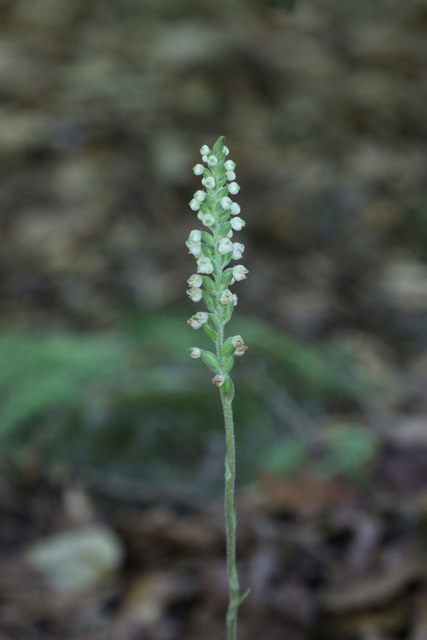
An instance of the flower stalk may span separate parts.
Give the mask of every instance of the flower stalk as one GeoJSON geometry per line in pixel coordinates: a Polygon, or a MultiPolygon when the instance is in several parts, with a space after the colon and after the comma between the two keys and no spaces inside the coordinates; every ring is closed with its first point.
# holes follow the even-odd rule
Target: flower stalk
{"type": "Polygon", "coordinates": [[[236,565],[236,528],[235,483],[236,474],[234,429],[232,405],[234,394],[234,387],[230,374],[236,356],[242,356],[247,349],[240,334],[224,340],[224,329],[238,301],[237,296],[229,287],[246,278],[248,270],[241,264],[228,267],[230,262],[241,258],[245,248],[243,244],[232,241],[234,232],[242,229],[245,223],[239,216],[241,207],[228,196],[238,194],[240,188],[236,181],[235,162],[226,159],[229,152],[222,136],[216,142],[212,150],[205,144],[199,149],[205,166],[197,163],[192,171],[201,178],[204,190],[197,190],[190,202],[190,208],[195,211],[205,230],[196,229],[191,232],[186,244],[190,252],[196,259],[197,271],[187,281],[190,288],[186,291],[192,301],[198,302],[203,299],[208,312],[198,312],[187,321],[194,330],[202,327],[215,344],[215,353],[195,347],[187,349],[191,358],[200,358],[214,374],[212,381],[220,390],[224,418],[226,441],[225,472],[225,513],[227,564],[229,584],[229,605],[227,615],[227,640],[236,640],[238,608],[248,594],[240,595],[238,575],[236,565]]]}

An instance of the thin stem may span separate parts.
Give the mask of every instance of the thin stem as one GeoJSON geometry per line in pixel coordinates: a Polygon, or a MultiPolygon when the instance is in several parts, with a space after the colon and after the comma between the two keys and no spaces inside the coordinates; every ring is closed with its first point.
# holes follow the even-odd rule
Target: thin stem
{"type": "Polygon", "coordinates": [[[225,393],[220,389],[224,417],[226,436],[225,481],[225,510],[227,563],[229,584],[229,604],[227,616],[227,640],[235,640],[237,629],[237,614],[239,602],[239,584],[236,563],[236,531],[235,492],[235,474],[236,470],[235,459],[235,444],[232,407],[232,402],[225,397],[225,393]]]}

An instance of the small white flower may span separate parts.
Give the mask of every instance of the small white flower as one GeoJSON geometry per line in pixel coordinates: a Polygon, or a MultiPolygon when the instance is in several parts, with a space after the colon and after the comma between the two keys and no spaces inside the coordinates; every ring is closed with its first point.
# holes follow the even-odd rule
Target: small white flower
{"type": "Polygon", "coordinates": [[[231,219],[231,226],[233,230],[239,231],[246,225],[245,221],[239,217],[236,217],[231,219]]]}
{"type": "Polygon", "coordinates": [[[233,276],[236,281],[240,281],[247,278],[246,274],[249,272],[243,265],[236,265],[233,269],[233,276]]]}
{"type": "Polygon", "coordinates": [[[234,293],[232,296],[232,298],[234,306],[237,306],[238,302],[238,298],[236,294],[234,293]]]}
{"type": "Polygon", "coordinates": [[[229,153],[229,150],[227,146],[224,145],[223,150],[223,151],[225,154],[226,155],[230,154],[229,153]]]}
{"type": "Polygon", "coordinates": [[[209,227],[214,225],[215,223],[215,219],[209,212],[207,215],[206,213],[202,219],[202,221],[204,225],[209,227]]]}
{"type": "Polygon", "coordinates": [[[235,349],[235,351],[233,355],[238,356],[242,356],[248,348],[244,345],[244,341],[242,337],[239,335],[237,335],[232,337],[231,342],[232,344],[235,349]]]}
{"type": "Polygon", "coordinates": [[[220,300],[221,304],[226,305],[233,303],[234,299],[233,300],[233,295],[231,291],[228,289],[221,293],[220,300]]]}
{"type": "Polygon", "coordinates": [[[240,189],[240,186],[235,182],[231,182],[228,187],[230,193],[234,195],[238,193],[240,189]]]}
{"type": "Polygon", "coordinates": [[[197,287],[195,288],[201,287],[202,283],[202,276],[198,274],[194,274],[187,279],[187,283],[192,287],[197,287]]]}
{"type": "Polygon", "coordinates": [[[210,176],[207,176],[209,177],[203,179],[202,182],[203,185],[207,188],[214,188],[216,183],[215,182],[214,178],[210,176]]]}
{"type": "Polygon", "coordinates": [[[232,238],[233,236],[233,231],[231,228],[230,231],[228,233],[226,237],[228,238],[232,238]]]}
{"type": "Polygon", "coordinates": [[[196,347],[192,347],[192,348],[187,349],[188,353],[189,353],[190,357],[195,359],[201,357],[201,349],[196,347]]]}
{"type": "Polygon", "coordinates": [[[186,245],[189,249],[189,253],[196,257],[196,258],[201,255],[202,251],[201,244],[201,242],[187,242],[186,245]]]}
{"type": "Polygon", "coordinates": [[[237,215],[241,212],[241,208],[239,204],[237,203],[233,203],[231,207],[231,215],[237,215]]]}
{"type": "Polygon", "coordinates": [[[221,240],[220,241],[218,245],[218,251],[221,255],[225,255],[230,252],[234,250],[234,245],[229,239],[225,238],[221,240]]]}
{"type": "Polygon", "coordinates": [[[209,149],[208,145],[204,144],[200,149],[200,153],[202,156],[210,153],[210,149],[209,149]]]}
{"type": "Polygon", "coordinates": [[[208,274],[212,273],[214,268],[213,265],[212,261],[207,257],[205,256],[201,256],[197,261],[197,272],[199,273],[203,273],[208,274]]]}
{"type": "Polygon", "coordinates": [[[189,204],[190,208],[194,211],[198,211],[200,208],[200,203],[198,200],[194,199],[192,199],[189,204]]]}
{"type": "Polygon", "coordinates": [[[200,190],[199,190],[194,194],[193,198],[200,203],[204,201],[206,196],[206,194],[204,191],[200,190]]]}
{"type": "Polygon", "coordinates": [[[200,209],[197,214],[197,218],[201,221],[203,221],[203,219],[205,215],[200,209]]]}
{"type": "Polygon", "coordinates": [[[236,356],[243,356],[246,350],[248,350],[248,347],[244,346],[239,349],[236,349],[233,355],[236,356]]]}
{"type": "Polygon", "coordinates": [[[218,164],[218,160],[217,159],[214,155],[210,155],[207,161],[209,166],[215,166],[218,164]]]}
{"type": "Polygon", "coordinates": [[[232,257],[235,261],[241,258],[243,254],[245,248],[243,244],[239,243],[233,243],[233,253],[232,257]]]}
{"type": "Polygon", "coordinates": [[[227,160],[224,164],[226,171],[232,171],[235,169],[236,165],[232,160],[227,160]]]}
{"type": "Polygon", "coordinates": [[[214,375],[216,376],[212,379],[212,383],[216,386],[221,387],[224,383],[225,379],[224,376],[220,375],[214,375]]]}
{"type": "Polygon", "coordinates": [[[189,235],[188,240],[188,242],[200,242],[201,240],[201,231],[199,230],[192,230],[189,235]]]}
{"type": "Polygon", "coordinates": [[[202,175],[205,169],[204,168],[202,164],[197,164],[193,167],[193,171],[195,175],[202,175]]]}
{"type": "Polygon", "coordinates": [[[230,209],[230,208],[232,205],[233,204],[231,199],[227,196],[224,197],[220,199],[220,203],[223,209],[225,210],[230,209]]]}
{"type": "Polygon", "coordinates": [[[195,302],[199,302],[202,298],[202,290],[199,288],[192,287],[186,291],[187,295],[189,296],[191,300],[195,302]]]}
{"type": "Polygon", "coordinates": [[[195,329],[199,329],[208,319],[209,317],[208,313],[204,312],[198,312],[198,313],[192,316],[187,322],[191,327],[195,329]]]}
{"type": "Polygon", "coordinates": [[[202,158],[203,162],[207,163],[208,161],[208,157],[207,155],[203,155],[202,158]]]}
{"type": "Polygon", "coordinates": [[[236,176],[235,172],[230,170],[231,171],[227,171],[226,174],[227,180],[231,181],[235,180],[236,176]]]}

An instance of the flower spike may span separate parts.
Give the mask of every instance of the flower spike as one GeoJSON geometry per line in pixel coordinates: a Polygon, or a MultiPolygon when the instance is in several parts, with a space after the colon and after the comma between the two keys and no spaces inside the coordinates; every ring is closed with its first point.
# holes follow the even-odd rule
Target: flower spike
{"type": "Polygon", "coordinates": [[[239,215],[242,208],[228,196],[239,194],[240,187],[236,181],[235,162],[225,159],[230,152],[224,143],[224,138],[220,137],[212,148],[205,144],[199,149],[204,164],[196,164],[193,168],[194,175],[200,176],[203,189],[195,191],[190,207],[204,227],[203,231],[195,229],[190,234],[186,243],[190,253],[196,258],[197,272],[188,278],[187,295],[195,302],[204,301],[209,312],[198,312],[186,322],[194,329],[202,328],[216,345],[216,354],[193,346],[187,350],[191,358],[200,359],[215,375],[211,382],[220,389],[227,439],[226,451],[225,500],[228,570],[230,589],[230,599],[227,617],[228,640],[236,640],[237,616],[238,608],[248,593],[240,596],[236,563],[236,527],[234,494],[235,478],[234,433],[232,411],[234,388],[230,373],[236,357],[242,357],[247,349],[241,336],[235,335],[224,341],[224,327],[231,317],[237,302],[237,295],[230,290],[231,286],[247,277],[248,269],[241,264],[228,266],[230,262],[241,258],[245,248],[241,242],[232,242],[233,233],[241,231],[246,223],[239,215]]]}

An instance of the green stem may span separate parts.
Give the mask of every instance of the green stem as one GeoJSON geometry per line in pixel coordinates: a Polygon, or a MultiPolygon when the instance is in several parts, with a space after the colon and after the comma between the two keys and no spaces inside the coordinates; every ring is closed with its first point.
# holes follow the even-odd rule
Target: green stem
{"type": "Polygon", "coordinates": [[[227,563],[229,584],[229,604],[227,616],[227,640],[235,640],[237,629],[237,614],[239,602],[239,585],[236,564],[236,529],[235,492],[235,473],[236,469],[235,460],[235,444],[233,420],[232,406],[232,402],[227,399],[222,389],[220,389],[224,417],[226,436],[225,481],[225,510],[227,563]]]}

